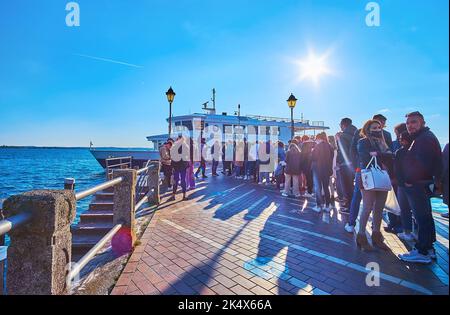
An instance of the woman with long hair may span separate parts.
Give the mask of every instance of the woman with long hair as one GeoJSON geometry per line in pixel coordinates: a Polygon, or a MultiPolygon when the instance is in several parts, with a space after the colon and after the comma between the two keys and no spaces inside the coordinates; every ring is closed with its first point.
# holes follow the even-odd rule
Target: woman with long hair
{"type": "Polygon", "coordinates": [[[316,207],[313,209],[317,212],[324,210],[330,212],[331,200],[329,185],[330,178],[333,173],[333,165],[334,151],[332,147],[328,142],[327,136],[324,131],[316,136],[316,144],[312,152],[312,166],[314,186],[316,201],[316,207]],[[324,196],[321,195],[323,191],[324,196]]]}
{"type": "MultiPolygon", "coordinates": [[[[388,247],[384,242],[384,239],[381,233],[382,214],[384,209],[388,193],[384,191],[365,190],[360,180],[359,184],[361,188],[363,203],[363,209],[360,218],[359,229],[356,240],[358,248],[371,252],[374,248],[369,243],[366,234],[366,226],[371,212],[373,216],[372,225],[372,245],[387,251],[388,247]]],[[[380,167],[387,170],[387,165],[392,164],[393,155],[385,141],[382,129],[382,124],[376,120],[368,120],[361,130],[361,138],[358,142],[357,148],[359,159],[359,167],[357,171],[361,172],[361,169],[365,169],[373,157],[377,157],[380,167]]]]}

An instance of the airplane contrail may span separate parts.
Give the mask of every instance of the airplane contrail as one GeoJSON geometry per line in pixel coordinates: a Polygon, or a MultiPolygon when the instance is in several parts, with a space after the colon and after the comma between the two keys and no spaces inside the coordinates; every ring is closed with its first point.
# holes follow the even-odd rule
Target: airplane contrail
{"type": "Polygon", "coordinates": [[[136,68],[142,68],[142,66],[124,62],[111,59],[104,58],[92,56],[91,55],[81,54],[76,53],[74,55],[78,56],[95,60],[107,62],[123,65],[136,68]]]}

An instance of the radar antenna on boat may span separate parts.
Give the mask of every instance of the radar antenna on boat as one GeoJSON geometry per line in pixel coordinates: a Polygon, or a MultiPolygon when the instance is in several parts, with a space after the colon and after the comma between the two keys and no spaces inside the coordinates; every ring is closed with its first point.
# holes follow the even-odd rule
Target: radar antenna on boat
{"type": "Polygon", "coordinates": [[[206,102],[201,105],[203,105],[203,109],[207,111],[208,114],[215,115],[216,111],[215,104],[215,97],[216,91],[214,87],[212,90],[213,95],[211,99],[213,105],[211,106],[213,107],[208,107],[209,101],[206,102]]]}

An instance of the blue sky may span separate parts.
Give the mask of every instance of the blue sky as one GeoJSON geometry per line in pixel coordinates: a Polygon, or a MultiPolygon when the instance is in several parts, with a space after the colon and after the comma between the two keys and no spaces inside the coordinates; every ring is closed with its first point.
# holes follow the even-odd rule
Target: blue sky
{"type": "Polygon", "coordinates": [[[305,119],[322,120],[336,132],[340,118],[348,116],[359,126],[375,113],[381,112],[387,116],[389,129],[403,120],[406,112],[417,110],[424,112],[428,124],[443,143],[448,142],[449,102],[449,83],[448,0],[423,1],[391,0],[377,1],[381,9],[381,27],[370,28],[365,23],[367,1],[357,0],[281,0],[133,0],[80,0],[80,27],[67,28],[65,6],[68,1],[52,1],[0,0],[0,145],[88,146],[91,139],[96,146],[147,146],[146,135],[165,133],[168,104],[164,93],[171,84],[177,94],[174,104],[174,116],[201,111],[201,105],[211,97],[211,88],[216,87],[218,111],[232,113],[240,102],[243,114],[255,114],[288,117],[289,111],[285,101],[292,91],[299,99],[295,112],[297,117],[303,112],[305,119]],[[310,80],[299,80],[301,69],[295,61],[304,59],[312,49],[318,56],[327,53],[327,66],[332,72],[321,78],[318,86],[310,80]],[[96,58],[118,61],[117,63],[96,58]]]}

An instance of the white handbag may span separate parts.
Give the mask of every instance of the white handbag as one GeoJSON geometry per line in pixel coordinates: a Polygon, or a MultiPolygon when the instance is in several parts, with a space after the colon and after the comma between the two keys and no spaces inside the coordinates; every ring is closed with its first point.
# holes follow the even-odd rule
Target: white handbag
{"type": "Polygon", "coordinates": [[[376,156],[373,156],[366,167],[366,169],[361,169],[361,177],[364,190],[371,191],[384,191],[389,192],[392,188],[392,184],[388,172],[384,170],[378,165],[376,156]]]}
{"type": "Polygon", "coordinates": [[[385,205],[385,210],[395,215],[400,216],[401,214],[401,209],[394,191],[392,188],[388,193],[387,199],[385,205]]]}

